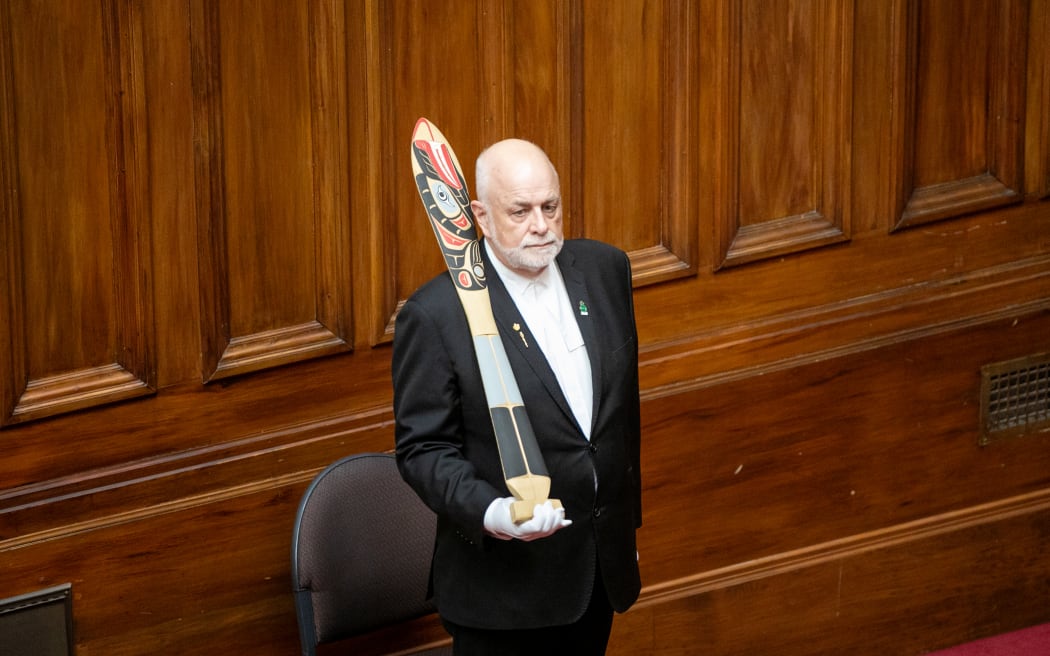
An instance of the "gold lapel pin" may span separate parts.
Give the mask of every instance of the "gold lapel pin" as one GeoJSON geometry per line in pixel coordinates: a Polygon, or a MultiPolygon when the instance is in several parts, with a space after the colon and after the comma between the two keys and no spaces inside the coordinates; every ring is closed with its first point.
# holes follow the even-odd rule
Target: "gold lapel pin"
{"type": "Polygon", "coordinates": [[[512,326],[513,330],[517,331],[526,348],[530,348],[529,347],[528,343],[522,330],[520,324],[514,323],[512,326]]]}

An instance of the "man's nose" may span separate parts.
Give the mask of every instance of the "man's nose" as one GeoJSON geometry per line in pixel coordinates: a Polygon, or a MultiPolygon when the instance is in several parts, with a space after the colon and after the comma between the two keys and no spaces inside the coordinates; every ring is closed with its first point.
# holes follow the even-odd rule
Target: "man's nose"
{"type": "Polygon", "coordinates": [[[542,207],[537,207],[532,210],[530,216],[530,227],[533,232],[539,234],[543,234],[547,232],[549,228],[548,221],[543,211],[542,207]]]}

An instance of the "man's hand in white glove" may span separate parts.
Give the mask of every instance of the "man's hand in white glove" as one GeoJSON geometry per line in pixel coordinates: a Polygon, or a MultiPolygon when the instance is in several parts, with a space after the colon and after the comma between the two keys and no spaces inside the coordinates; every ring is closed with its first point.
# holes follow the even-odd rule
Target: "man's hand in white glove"
{"type": "Polygon", "coordinates": [[[520,524],[512,522],[510,508],[515,501],[513,497],[496,498],[487,509],[483,519],[485,529],[488,534],[502,540],[520,539],[526,542],[546,537],[572,524],[571,520],[565,519],[563,506],[555,509],[549,500],[542,504],[535,505],[532,518],[520,524]]]}

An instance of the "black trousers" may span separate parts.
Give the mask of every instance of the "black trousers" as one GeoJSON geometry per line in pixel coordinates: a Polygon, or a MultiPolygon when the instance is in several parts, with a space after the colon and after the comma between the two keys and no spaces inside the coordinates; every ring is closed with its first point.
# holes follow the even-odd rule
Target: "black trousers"
{"type": "Polygon", "coordinates": [[[604,656],[612,627],[613,613],[599,573],[595,581],[590,602],[583,616],[573,624],[532,629],[512,630],[492,630],[467,627],[444,621],[445,627],[453,637],[453,656],[530,656],[563,654],[577,656],[604,656]]]}

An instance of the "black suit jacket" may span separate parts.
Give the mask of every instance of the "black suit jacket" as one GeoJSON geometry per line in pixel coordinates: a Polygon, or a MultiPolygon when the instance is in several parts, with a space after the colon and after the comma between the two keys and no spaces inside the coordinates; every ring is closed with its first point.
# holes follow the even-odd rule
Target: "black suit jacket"
{"type": "Polygon", "coordinates": [[[570,623],[580,618],[588,603],[596,571],[600,571],[613,608],[622,613],[636,600],[640,587],[634,531],[641,525],[640,434],[636,335],[629,262],[624,252],[593,240],[567,240],[557,260],[590,358],[593,378],[594,404],[590,442],[580,430],[551,369],[493,267],[487,266],[491,308],[551,478],[551,497],[561,500],[573,524],[549,537],[530,542],[497,540],[483,533],[483,512],[496,497],[508,497],[482,383],[466,318],[449,275],[443,273],[420,288],[403,306],[396,322],[392,366],[398,466],[404,478],[439,516],[431,579],[432,591],[441,616],[457,624],[490,629],[532,628],[570,623]]]}

